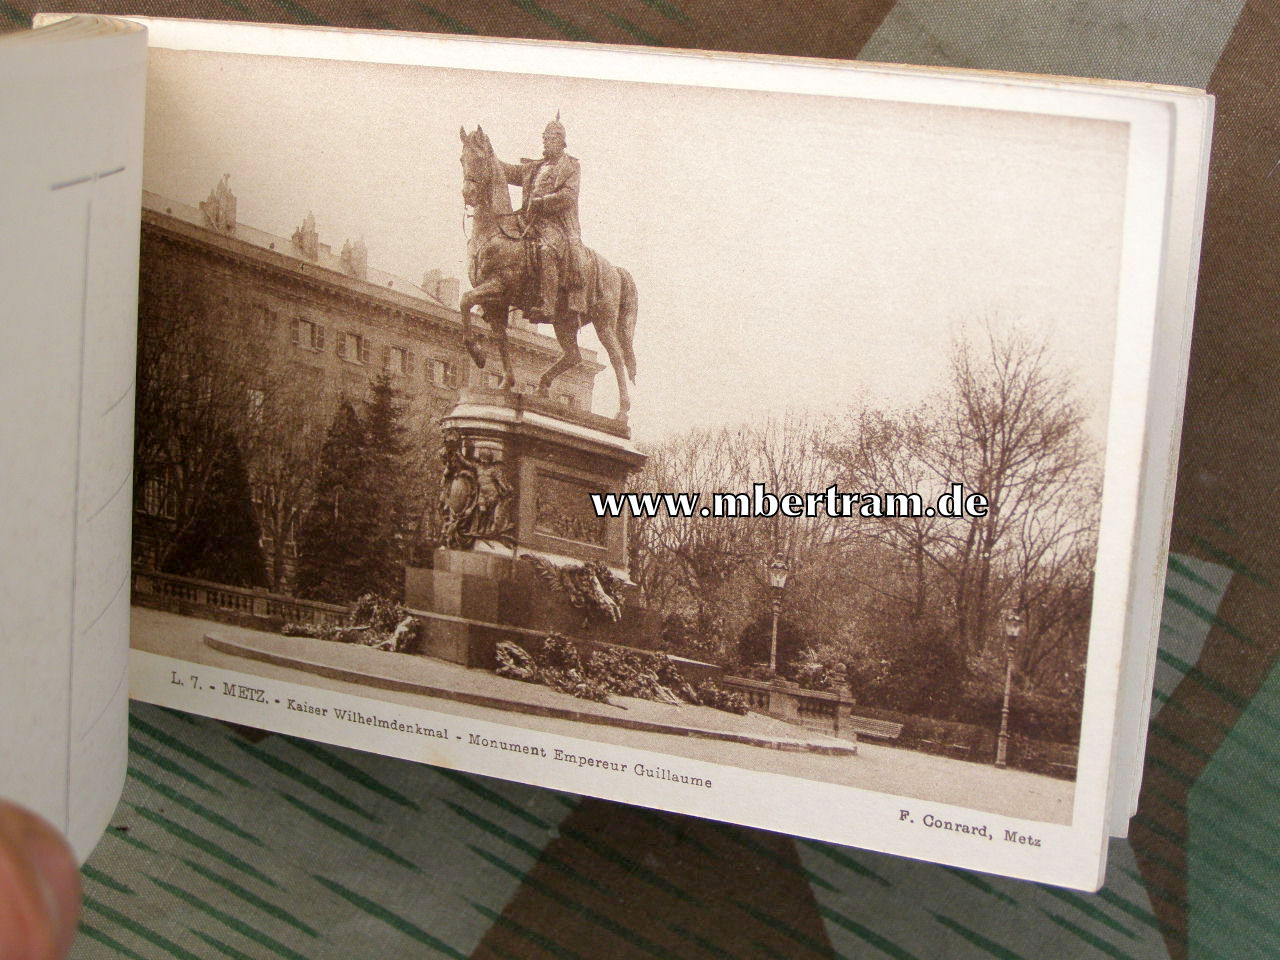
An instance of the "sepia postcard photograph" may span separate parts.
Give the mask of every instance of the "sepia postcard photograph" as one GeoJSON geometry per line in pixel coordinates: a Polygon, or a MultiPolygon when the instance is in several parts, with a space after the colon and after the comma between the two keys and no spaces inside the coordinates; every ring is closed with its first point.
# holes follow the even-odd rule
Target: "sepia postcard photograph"
{"type": "Polygon", "coordinates": [[[540,44],[439,41],[457,54],[358,53],[319,30],[291,57],[157,46],[150,51],[141,252],[133,568],[133,696],[259,726],[491,775],[1019,875],[1044,876],[1066,861],[1092,865],[1101,851],[1128,567],[1123,496],[1137,477],[1140,444],[1114,411],[1129,368],[1140,390],[1150,326],[1125,307],[1125,251],[1134,231],[1135,125],[1087,94],[1025,96],[913,74],[604,51],[572,57],[540,44]]]}

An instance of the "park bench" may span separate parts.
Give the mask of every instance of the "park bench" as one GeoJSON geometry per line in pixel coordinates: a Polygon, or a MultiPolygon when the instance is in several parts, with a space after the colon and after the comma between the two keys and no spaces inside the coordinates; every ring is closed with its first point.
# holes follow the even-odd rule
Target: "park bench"
{"type": "Polygon", "coordinates": [[[851,716],[848,721],[849,727],[860,736],[866,736],[884,739],[897,739],[900,735],[904,724],[855,716],[851,716]]]}
{"type": "Polygon", "coordinates": [[[927,739],[921,739],[919,744],[939,749],[929,751],[944,755],[966,759],[972,751],[971,745],[959,743],[949,743],[927,739]]]}

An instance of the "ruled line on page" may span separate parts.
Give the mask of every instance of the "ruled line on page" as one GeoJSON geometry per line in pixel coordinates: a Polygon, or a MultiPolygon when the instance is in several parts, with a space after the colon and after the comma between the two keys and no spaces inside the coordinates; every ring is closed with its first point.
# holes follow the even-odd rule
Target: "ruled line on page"
{"type": "Polygon", "coordinates": [[[129,672],[127,666],[122,671],[110,695],[106,700],[92,721],[83,728],[76,742],[83,742],[96,727],[112,704],[116,701],[116,697],[120,689],[127,681],[129,672]]]}
{"type": "Polygon", "coordinates": [[[101,416],[107,416],[127,398],[133,393],[136,385],[136,379],[131,381],[127,388],[102,412],[101,416]]]}
{"type": "Polygon", "coordinates": [[[68,180],[57,182],[51,185],[50,190],[55,191],[91,182],[95,182],[122,172],[127,168],[123,165],[115,168],[102,172],[88,174],[68,180]]]}
{"type": "Polygon", "coordinates": [[[126,486],[133,476],[133,472],[131,468],[125,474],[120,482],[106,500],[98,506],[94,512],[86,518],[86,523],[90,523],[110,505],[126,486]]]}

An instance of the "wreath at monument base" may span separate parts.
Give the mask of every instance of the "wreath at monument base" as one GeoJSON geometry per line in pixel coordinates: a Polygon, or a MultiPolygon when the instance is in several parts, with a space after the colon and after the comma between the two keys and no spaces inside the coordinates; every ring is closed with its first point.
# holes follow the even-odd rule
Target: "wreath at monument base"
{"type": "Polygon", "coordinates": [[[497,674],[512,679],[541,684],[582,699],[608,703],[611,694],[655,701],[677,706],[700,705],[738,714],[747,713],[747,704],[739,694],[721,687],[711,679],[690,683],[680,672],[674,661],[664,653],[646,653],[602,646],[593,648],[584,658],[574,641],[553,633],[527,648],[512,641],[500,641],[496,646],[497,674]]]}
{"type": "Polygon", "coordinates": [[[622,589],[624,582],[613,574],[603,562],[594,560],[578,565],[557,566],[541,556],[525,553],[519,558],[530,563],[543,581],[556,591],[564,595],[572,606],[586,611],[588,615],[615,622],[621,619],[624,600],[622,589]]]}

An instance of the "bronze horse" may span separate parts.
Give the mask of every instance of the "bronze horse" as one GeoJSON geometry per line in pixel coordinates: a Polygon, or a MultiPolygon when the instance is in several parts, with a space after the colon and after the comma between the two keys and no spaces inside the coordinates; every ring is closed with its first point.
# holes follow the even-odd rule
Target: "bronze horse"
{"type": "MultiPolygon", "coordinates": [[[[474,222],[468,242],[469,278],[473,288],[461,295],[459,307],[464,327],[464,343],[477,366],[483,368],[487,360],[471,327],[471,310],[478,306],[497,340],[503,372],[501,389],[512,390],[516,383],[507,345],[507,325],[509,310],[521,307],[532,273],[521,216],[513,211],[506,176],[487,136],[479,126],[471,135],[461,128],[464,204],[473,210],[474,222]]],[[[628,379],[635,381],[633,336],[637,315],[637,291],[629,271],[612,265],[593,251],[586,251],[590,263],[586,313],[580,325],[594,324],[598,339],[608,355],[616,377],[619,400],[618,420],[626,422],[630,406],[628,379]]],[[[552,325],[563,355],[539,377],[537,396],[547,396],[553,380],[579,363],[582,357],[577,342],[578,318],[558,313],[552,325]]]]}

